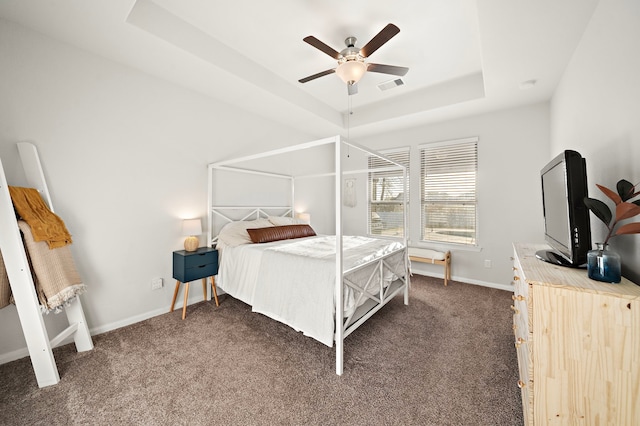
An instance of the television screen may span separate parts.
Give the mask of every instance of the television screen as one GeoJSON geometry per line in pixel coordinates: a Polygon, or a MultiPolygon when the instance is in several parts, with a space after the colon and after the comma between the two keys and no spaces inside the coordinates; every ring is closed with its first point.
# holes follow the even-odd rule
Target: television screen
{"type": "Polygon", "coordinates": [[[567,150],[556,157],[541,170],[541,174],[545,235],[545,239],[552,249],[538,252],[536,256],[542,260],[565,266],[580,267],[586,263],[586,256],[591,247],[590,224],[589,210],[584,203],[584,199],[588,194],[585,161],[578,152],[567,150]]]}
{"type": "Polygon", "coordinates": [[[569,247],[571,244],[571,239],[568,206],[568,198],[567,187],[565,183],[565,176],[564,163],[558,163],[542,176],[542,182],[543,190],[546,234],[548,238],[552,238],[554,242],[562,247],[569,247]]]}

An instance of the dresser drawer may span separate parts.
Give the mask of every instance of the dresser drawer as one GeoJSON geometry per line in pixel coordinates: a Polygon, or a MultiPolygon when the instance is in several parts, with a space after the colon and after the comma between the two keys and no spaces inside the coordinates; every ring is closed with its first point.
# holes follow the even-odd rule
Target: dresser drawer
{"type": "Polygon", "coordinates": [[[189,268],[184,271],[184,275],[182,279],[175,277],[177,279],[182,282],[188,282],[202,278],[205,278],[211,276],[216,275],[217,271],[217,266],[214,264],[208,264],[204,265],[201,265],[193,268],[189,268]]]}
{"type": "MultiPolygon", "coordinates": [[[[520,373],[517,385],[521,391],[521,398],[523,409],[524,425],[529,425],[533,424],[533,381],[528,378],[528,372],[524,373],[522,368],[520,368],[520,373]]],[[[528,348],[524,347],[517,348],[519,365],[525,364],[525,362],[520,362],[521,357],[528,357],[528,348]]]]}
{"type": "Polygon", "coordinates": [[[533,418],[533,378],[532,349],[533,341],[532,324],[530,315],[532,311],[532,291],[524,276],[522,268],[517,256],[514,256],[513,273],[513,280],[514,292],[512,299],[514,342],[518,361],[519,379],[517,384],[521,391],[524,419],[524,425],[532,424],[533,418]]]}
{"type": "Polygon", "coordinates": [[[530,340],[532,332],[530,325],[530,320],[529,316],[530,312],[530,305],[531,301],[530,296],[529,285],[524,278],[521,272],[521,268],[517,258],[514,262],[513,271],[513,279],[514,293],[512,296],[512,304],[514,312],[514,333],[516,336],[526,340],[530,340]]]}
{"type": "Polygon", "coordinates": [[[217,251],[210,251],[183,256],[184,262],[184,268],[186,269],[202,267],[202,266],[217,263],[217,251]]]}

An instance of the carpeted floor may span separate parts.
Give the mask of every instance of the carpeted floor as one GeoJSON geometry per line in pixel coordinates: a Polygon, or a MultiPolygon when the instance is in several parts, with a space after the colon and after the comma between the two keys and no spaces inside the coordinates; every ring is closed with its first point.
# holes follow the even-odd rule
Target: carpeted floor
{"type": "Polygon", "coordinates": [[[0,425],[139,425],[519,425],[523,423],[512,329],[509,292],[453,282],[445,289],[441,280],[415,275],[413,279],[409,306],[404,306],[400,295],[345,340],[344,376],[335,375],[334,350],[264,316],[253,313],[247,305],[223,295],[219,309],[212,301],[189,306],[186,320],[182,321],[180,310],[94,337],[95,350],[77,354],[72,344],[54,350],[61,377],[60,384],[39,390],[28,357],[0,366],[0,425]]]}

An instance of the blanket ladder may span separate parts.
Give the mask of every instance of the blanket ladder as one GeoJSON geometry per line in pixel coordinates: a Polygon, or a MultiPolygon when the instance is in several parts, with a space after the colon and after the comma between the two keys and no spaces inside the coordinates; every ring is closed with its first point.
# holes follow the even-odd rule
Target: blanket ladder
{"type": "MultiPolygon", "coordinates": [[[[58,384],[60,378],[52,350],[69,336],[73,336],[77,351],[81,352],[93,349],[93,344],[79,297],[64,309],[70,325],[53,339],[49,339],[30,269],[18,226],[3,167],[0,160],[0,246],[16,307],[39,388],[58,384]]],[[[29,186],[37,189],[53,211],[50,196],[36,148],[33,144],[21,142],[18,147],[26,178],[29,186]]]]}

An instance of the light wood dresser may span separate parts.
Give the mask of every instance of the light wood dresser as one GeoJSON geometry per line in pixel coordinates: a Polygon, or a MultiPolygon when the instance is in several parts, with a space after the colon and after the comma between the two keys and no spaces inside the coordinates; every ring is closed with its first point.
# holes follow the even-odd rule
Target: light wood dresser
{"type": "Polygon", "coordinates": [[[640,425],[640,287],[625,279],[619,284],[603,283],[589,279],[585,269],[574,269],[554,265],[538,260],[535,256],[536,250],[549,249],[546,245],[514,243],[514,266],[513,325],[520,377],[517,385],[521,388],[525,425],[640,425]]]}

